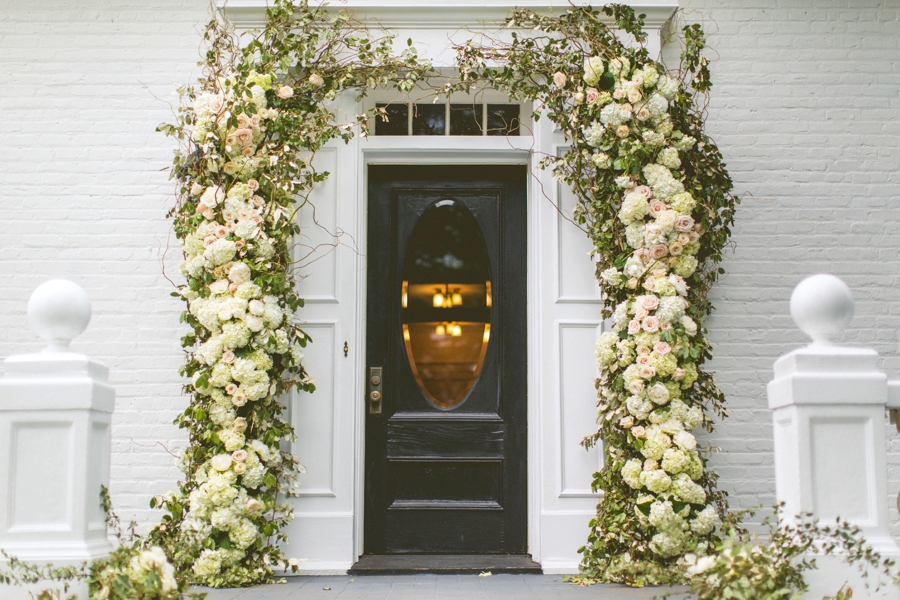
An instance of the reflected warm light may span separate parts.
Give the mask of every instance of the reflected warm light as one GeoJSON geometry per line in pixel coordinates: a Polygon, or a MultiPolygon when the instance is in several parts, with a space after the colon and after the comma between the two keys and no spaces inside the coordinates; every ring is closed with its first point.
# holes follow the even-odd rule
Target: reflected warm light
{"type": "Polygon", "coordinates": [[[435,334],[439,336],[443,336],[446,335],[446,325],[442,323],[442,324],[437,325],[435,329],[435,334]]]}
{"type": "Polygon", "coordinates": [[[408,342],[410,341],[410,334],[408,329],[406,325],[404,325],[403,330],[403,336],[405,341],[408,342]]]}
{"type": "Polygon", "coordinates": [[[453,306],[461,306],[463,302],[462,295],[457,288],[452,295],[451,299],[453,306]]]}
{"type": "Polygon", "coordinates": [[[489,340],[490,336],[490,324],[485,324],[485,328],[483,338],[484,343],[487,344],[489,340]]]}
{"type": "Polygon", "coordinates": [[[454,322],[450,324],[450,330],[451,336],[456,337],[460,337],[462,334],[462,329],[459,324],[454,322]]]}
{"type": "Polygon", "coordinates": [[[445,298],[443,294],[439,289],[433,296],[433,306],[436,308],[440,308],[445,306],[445,298]]]}
{"type": "Polygon", "coordinates": [[[485,307],[492,307],[492,291],[491,282],[487,281],[485,284],[486,290],[486,294],[485,307]]]}
{"type": "Polygon", "coordinates": [[[408,281],[403,281],[402,286],[402,298],[401,300],[403,309],[408,307],[408,281]]]}

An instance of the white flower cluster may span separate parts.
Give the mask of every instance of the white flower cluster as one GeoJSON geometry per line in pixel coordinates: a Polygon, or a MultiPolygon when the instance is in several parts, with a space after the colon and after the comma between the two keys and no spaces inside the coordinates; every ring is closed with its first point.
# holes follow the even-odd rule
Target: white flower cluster
{"type": "MultiPolygon", "coordinates": [[[[628,138],[632,146],[642,144],[656,159],[642,168],[643,183],[637,175],[620,175],[615,180],[623,195],[617,217],[626,227],[626,241],[634,251],[621,269],[609,268],[600,273],[605,285],[633,290],[633,295],[615,308],[614,331],[602,334],[597,346],[597,358],[601,371],[610,375],[600,389],[602,417],[625,431],[635,451],[620,471],[625,484],[640,493],[636,513],[641,522],[653,528],[652,551],[667,558],[685,552],[687,536],[709,534],[715,526],[716,513],[699,481],[705,470],[692,431],[704,422],[701,408],[687,404],[682,394],[697,381],[698,373],[690,352],[698,324],[687,314],[687,279],[697,270],[702,228],[692,216],[697,201],[687,192],[678,170],[682,165],[682,154],[692,148],[697,140],[674,130],[668,104],[679,93],[679,81],[659,73],[655,64],[635,69],[625,57],[609,61],[608,69],[617,82],[608,104],[599,109],[599,121],[582,128],[587,145],[612,149],[607,151],[615,157],[617,139],[628,138]],[[621,375],[624,391],[614,385],[621,375]]],[[[585,62],[584,82],[594,86],[604,71],[599,57],[585,62]]]]}
{"type": "MultiPolygon", "coordinates": [[[[246,81],[247,94],[237,97],[233,80],[222,86],[227,92],[201,94],[196,98],[193,137],[205,154],[207,171],[227,175],[205,185],[194,181],[189,192],[202,219],[193,231],[184,236],[184,260],[180,270],[190,283],[180,289],[191,315],[202,328],[192,356],[200,366],[193,375],[193,387],[212,425],[213,439],[225,449],[199,466],[191,476],[197,486],[189,495],[189,508],[182,523],[182,531],[201,540],[222,532],[228,536],[230,547],[203,550],[192,569],[201,581],[239,562],[262,535],[254,521],[269,507],[255,497],[254,491],[284,484],[267,482],[265,476],[284,461],[277,443],[273,446],[249,437],[249,403],[273,402],[280,371],[273,372],[274,364],[300,366],[303,356],[288,321],[290,310],[283,299],[265,293],[254,277],[254,268],[267,273],[275,250],[275,240],[269,237],[270,219],[278,220],[280,211],[263,197],[259,182],[253,178],[264,157],[258,146],[265,133],[265,119],[277,117],[276,111],[266,108],[266,91],[270,89],[273,77],[252,72],[246,81]]],[[[256,434],[266,431],[257,424],[256,434]]]]}
{"type": "Polygon", "coordinates": [[[162,548],[155,546],[137,553],[130,561],[127,573],[128,577],[134,581],[143,583],[152,572],[154,578],[159,579],[159,598],[179,597],[178,590],[178,584],[176,580],[174,567],[169,561],[162,548]]]}

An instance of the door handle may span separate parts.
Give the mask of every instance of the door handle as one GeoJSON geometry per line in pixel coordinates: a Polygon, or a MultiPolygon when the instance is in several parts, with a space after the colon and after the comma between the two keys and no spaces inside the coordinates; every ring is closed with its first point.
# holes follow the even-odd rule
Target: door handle
{"type": "Polygon", "coordinates": [[[382,410],[382,404],[383,396],[382,392],[383,386],[383,367],[369,367],[368,371],[367,386],[367,397],[369,408],[369,414],[381,414],[382,410]]]}

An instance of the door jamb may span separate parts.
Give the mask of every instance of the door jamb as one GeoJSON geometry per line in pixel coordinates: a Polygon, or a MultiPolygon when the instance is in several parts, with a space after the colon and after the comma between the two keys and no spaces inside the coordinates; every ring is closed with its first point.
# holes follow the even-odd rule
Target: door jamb
{"type": "MultiPolygon", "coordinates": [[[[467,145],[459,137],[451,150],[443,146],[447,137],[434,138],[433,148],[421,148],[422,140],[428,137],[376,138],[358,142],[357,149],[356,197],[361,199],[357,206],[355,222],[357,247],[364,251],[367,247],[368,185],[368,164],[524,164],[534,169],[530,149],[535,146],[529,135],[517,138],[496,138],[503,140],[515,140],[504,148],[484,149],[484,137],[467,145]]],[[[528,356],[527,391],[527,475],[528,481],[527,548],[534,561],[540,563],[540,509],[541,503],[539,435],[540,431],[537,371],[534,367],[539,359],[535,354],[534,336],[537,332],[539,291],[533,274],[537,273],[535,201],[534,177],[529,177],[526,186],[527,322],[528,356]]],[[[355,397],[359,398],[354,415],[354,436],[353,555],[351,564],[355,564],[363,552],[363,529],[365,481],[365,367],[367,290],[366,257],[361,251],[356,258],[357,278],[355,304],[356,364],[361,366],[354,378],[355,397]]]]}

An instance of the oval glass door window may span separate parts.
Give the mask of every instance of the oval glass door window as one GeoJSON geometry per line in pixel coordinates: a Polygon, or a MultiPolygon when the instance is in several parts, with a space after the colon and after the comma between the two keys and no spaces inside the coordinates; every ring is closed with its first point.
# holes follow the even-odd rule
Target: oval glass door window
{"type": "Polygon", "coordinates": [[[490,337],[491,305],[491,284],[489,259],[483,236],[476,220],[469,210],[458,202],[448,199],[437,202],[426,209],[417,222],[410,236],[405,256],[401,296],[403,333],[407,355],[412,372],[425,397],[437,408],[445,410],[456,408],[465,400],[479,376],[490,337]]]}

